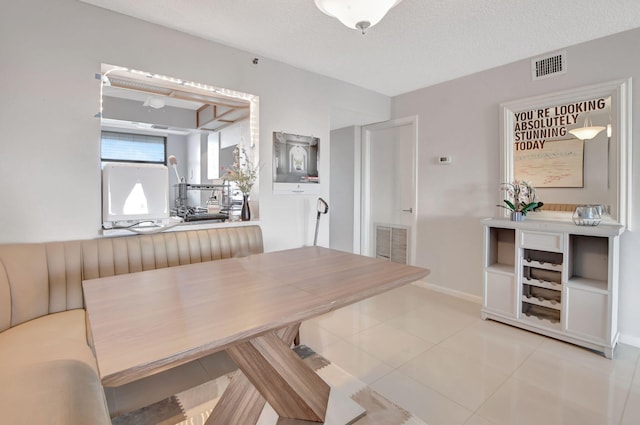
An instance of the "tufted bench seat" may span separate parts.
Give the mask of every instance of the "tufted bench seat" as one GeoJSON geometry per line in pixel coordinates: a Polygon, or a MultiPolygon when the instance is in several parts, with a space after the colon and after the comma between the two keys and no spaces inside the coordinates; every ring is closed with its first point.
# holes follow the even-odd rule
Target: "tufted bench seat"
{"type": "Polygon", "coordinates": [[[2,423],[21,424],[43,423],[65,425],[111,425],[110,419],[94,356],[88,340],[81,281],[96,278],[227,258],[245,256],[263,251],[262,233],[258,226],[236,227],[77,241],[0,245],[0,413],[2,423]]]}

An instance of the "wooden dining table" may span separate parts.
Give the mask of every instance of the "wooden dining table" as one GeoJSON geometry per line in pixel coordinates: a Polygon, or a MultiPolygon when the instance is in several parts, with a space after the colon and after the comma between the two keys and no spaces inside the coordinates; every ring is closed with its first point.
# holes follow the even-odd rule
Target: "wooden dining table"
{"type": "MultiPolygon", "coordinates": [[[[305,247],[294,249],[127,274],[84,281],[83,285],[89,330],[92,338],[102,384],[110,388],[132,382],[225,349],[239,368],[206,424],[243,425],[257,424],[267,401],[279,417],[279,423],[329,423],[331,388],[290,349],[301,322],[423,278],[430,272],[426,269],[319,247],[305,247]]],[[[338,423],[349,423],[350,419],[337,419],[338,423]]]]}

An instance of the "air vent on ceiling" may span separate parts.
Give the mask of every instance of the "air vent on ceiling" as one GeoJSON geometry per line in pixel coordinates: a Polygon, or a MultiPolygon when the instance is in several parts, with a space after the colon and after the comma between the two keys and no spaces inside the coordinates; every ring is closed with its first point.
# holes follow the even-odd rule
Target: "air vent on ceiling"
{"type": "Polygon", "coordinates": [[[531,60],[532,80],[538,80],[566,73],[566,51],[563,51],[536,58],[531,60]]]}

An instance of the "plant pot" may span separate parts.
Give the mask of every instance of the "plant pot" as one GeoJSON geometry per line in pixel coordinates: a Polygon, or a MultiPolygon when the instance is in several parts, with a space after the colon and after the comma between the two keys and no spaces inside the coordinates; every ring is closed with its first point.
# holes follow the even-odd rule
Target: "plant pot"
{"type": "Polygon", "coordinates": [[[522,212],[518,212],[514,211],[512,212],[511,213],[511,221],[515,221],[519,222],[524,221],[525,216],[522,212]]]}

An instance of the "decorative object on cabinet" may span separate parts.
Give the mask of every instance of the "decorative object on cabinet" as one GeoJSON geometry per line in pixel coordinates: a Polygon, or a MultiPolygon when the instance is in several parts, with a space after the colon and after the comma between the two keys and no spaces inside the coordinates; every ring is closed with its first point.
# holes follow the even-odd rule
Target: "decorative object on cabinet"
{"type": "Polygon", "coordinates": [[[619,334],[617,325],[619,238],[625,228],[617,225],[583,226],[542,220],[521,222],[493,218],[484,220],[483,295],[482,318],[495,320],[571,343],[602,352],[608,358],[612,358],[619,334]]]}
{"type": "Polygon", "coordinates": [[[511,211],[511,221],[523,221],[528,211],[531,211],[543,206],[543,202],[537,202],[536,197],[535,188],[531,186],[529,182],[516,180],[511,183],[505,183],[501,185],[501,190],[505,191],[508,198],[503,200],[505,205],[496,205],[511,211]]]}
{"type": "Polygon", "coordinates": [[[603,210],[603,205],[578,205],[575,210],[572,218],[574,223],[579,226],[596,226],[600,223],[603,210]]]}

